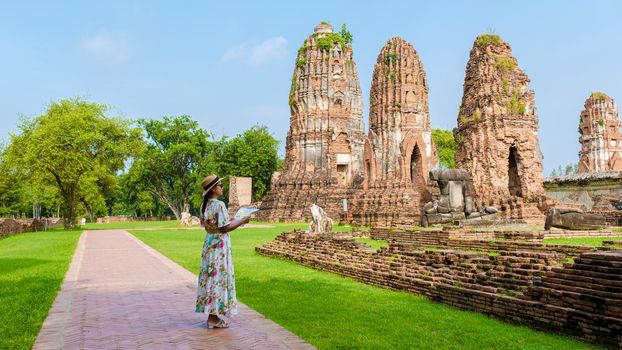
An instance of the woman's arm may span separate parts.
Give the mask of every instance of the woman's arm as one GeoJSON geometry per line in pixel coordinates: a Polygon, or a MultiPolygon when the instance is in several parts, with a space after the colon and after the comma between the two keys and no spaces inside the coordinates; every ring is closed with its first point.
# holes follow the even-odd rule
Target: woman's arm
{"type": "Polygon", "coordinates": [[[221,233],[226,233],[234,230],[240,226],[249,222],[250,221],[250,217],[246,217],[241,219],[232,221],[227,225],[219,228],[219,229],[221,233]]]}

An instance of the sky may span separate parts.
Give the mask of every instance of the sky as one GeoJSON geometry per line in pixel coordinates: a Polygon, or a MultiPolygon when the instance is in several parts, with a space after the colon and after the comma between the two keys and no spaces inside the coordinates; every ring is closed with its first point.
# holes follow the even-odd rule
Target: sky
{"type": "Polygon", "coordinates": [[[353,49],[361,84],[367,126],[369,93],[374,63],[380,50],[390,37],[400,36],[414,45],[424,65],[429,87],[431,127],[450,129],[455,128],[469,52],[477,35],[484,33],[497,33],[510,44],[519,65],[530,77],[540,121],[539,136],[545,176],[558,166],[577,162],[579,147],[577,126],[584,101],[592,91],[603,91],[616,100],[622,97],[622,2],[616,1],[340,1],[61,1],[24,1],[0,2],[0,141],[7,142],[11,132],[16,132],[20,117],[32,118],[44,113],[51,102],[66,98],[78,97],[112,106],[109,114],[134,119],[181,115],[189,115],[215,136],[234,136],[255,125],[266,125],[280,142],[282,155],[289,122],[288,93],[297,50],[318,23],[328,20],[337,30],[344,22],[354,37],[353,49]]]}

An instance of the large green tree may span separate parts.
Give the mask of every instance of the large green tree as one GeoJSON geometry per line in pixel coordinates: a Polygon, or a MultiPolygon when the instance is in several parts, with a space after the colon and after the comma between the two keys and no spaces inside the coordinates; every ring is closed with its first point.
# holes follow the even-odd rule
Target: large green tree
{"type": "Polygon", "coordinates": [[[212,148],[212,144],[208,140],[210,134],[199,126],[197,122],[184,115],[183,116],[173,117],[166,116],[161,120],[140,120],[139,124],[144,128],[147,138],[147,148],[143,155],[133,163],[129,171],[131,182],[149,191],[163,203],[173,212],[177,219],[181,219],[181,212],[189,212],[191,195],[198,190],[204,164],[212,148]]]}
{"type": "Polygon", "coordinates": [[[437,154],[439,159],[439,163],[445,168],[454,169],[456,168],[455,159],[455,155],[457,148],[457,144],[454,137],[452,132],[453,131],[435,128],[432,131],[432,137],[436,147],[437,154]]]}
{"type": "Polygon", "coordinates": [[[107,106],[76,98],[61,100],[50,105],[46,113],[38,117],[23,121],[19,127],[19,133],[11,135],[11,141],[6,153],[6,159],[10,164],[23,170],[31,181],[41,183],[42,179],[52,178],[63,200],[63,215],[65,228],[75,227],[76,217],[76,208],[81,199],[89,196],[87,192],[94,191],[92,178],[100,178],[106,174],[113,174],[123,168],[125,160],[130,156],[135,155],[142,145],[140,130],[131,127],[131,121],[106,116],[107,106]]]}
{"type": "Polygon", "coordinates": [[[255,126],[236,136],[230,139],[225,138],[218,142],[210,159],[211,162],[217,165],[216,173],[226,176],[244,176],[253,178],[253,200],[259,200],[266,194],[269,189],[272,173],[279,167],[278,148],[279,142],[270,134],[266,126],[255,126]]]}

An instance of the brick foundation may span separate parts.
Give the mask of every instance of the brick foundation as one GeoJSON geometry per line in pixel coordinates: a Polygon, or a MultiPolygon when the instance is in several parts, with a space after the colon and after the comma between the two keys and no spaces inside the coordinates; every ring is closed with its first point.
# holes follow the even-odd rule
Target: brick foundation
{"type": "MultiPolygon", "coordinates": [[[[566,333],[613,348],[622,347],[622,251],[611,247],[600,248],[576,246],[545,245],[537,242],[523,242],[508,240],[464,239],[465,232],[415,232],[373,229],[370,235],[375,238],[384,237],[391,238],[390,246],[374,251],[365,244],[356,242],[349,234],[305,234],[299,231],[281,234],[274,240],[256,249],[260,254],[287,258],[306,266],[354,278],[368,284],[425,295],[432,300],[460,308],[482,312],[511,322],[528,324],[532,327],[566,333]],[[566,262],[568,258],[575,256],[574,264],[566,262]],[[436,248],[425,250],[422,246],[436,248]]],[[[498,238],[509,233],[487,232],[478,235],[498,238]]],[[[515,233],[526,237],[530,233],[515,233]]],[[[542,233],[534,233],[538,238],[542,233]]]]}

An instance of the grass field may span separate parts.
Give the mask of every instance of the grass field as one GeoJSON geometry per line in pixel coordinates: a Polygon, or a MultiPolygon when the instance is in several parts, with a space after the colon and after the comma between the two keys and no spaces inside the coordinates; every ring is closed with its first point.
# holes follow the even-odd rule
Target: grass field
{"type": "Polygon", "coordinates": [[[53,230],[48,232],[25,233],[12,236],[0,240],[0,349],[30,349],[59,289],[72,257],[80,232],[76,231],[53,230]]]}
{"type": "MultiPolygon", "coordinates": [[[[152,228],[181,228],[179,221],[175,220],[170,220],[168,221],[144,221],[122,222],[100,223],[88,223],[81,226],[82,229],[89,230],[96,230],[119,229],[129,229],[152,228]]],[[[197,225],[196,228],[200,228],[197,225]]]]}
{"type": "Polygon", "coordinates": [[[544,239],[544,243],[549,244],[579,245],[592,246],[603,246],[603,241],[622,240],[622,235],[615,237],[585,237],[563,238],[548,238],[544,239]]]}
{"type": "MultiPolygon", "coordinates": [[[[275,237],[278,233],[296,228],[304,228],[305,224],[272,224],[276,228],[243,228],[232,232],[238,299],[321,349],[594,349],[599,347],[562,336],[538,332],[525,327],[509,325],[478,313],[462,311],[444,305],[433,303],[422,297],[403,292],[398,292],[367,285],[333,274],[307,268],[286,260],[265,257],[255,253],[254,248],[275,237]]],[[[197,230],[136,230],[131,232],[142,240],[192,272],[197,274],[204,232],[197,230]]]]}

